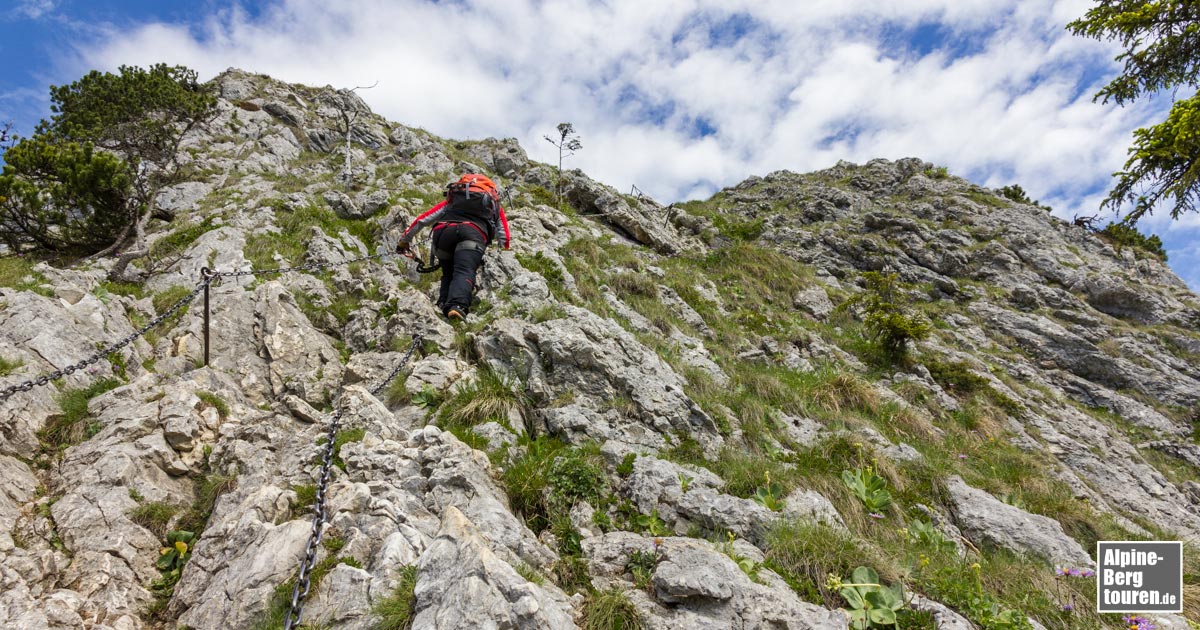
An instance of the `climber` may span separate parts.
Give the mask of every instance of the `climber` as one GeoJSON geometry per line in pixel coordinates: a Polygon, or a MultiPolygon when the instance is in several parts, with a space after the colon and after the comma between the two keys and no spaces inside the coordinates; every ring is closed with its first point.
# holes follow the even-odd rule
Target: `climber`
{"type": "Polygon", "coordinates": [[[424,227],[432,225],[433,250],[441,265],[442,275],[437,306],[449,320],[462,320],[468,314],[475,285],[477,270],[482,261],[486,246],[491,243],[499,227],[503,228],[503,248],[509,249],[510,237],[507,219],[500,203],[497,187],[487,176],[469,173],[447,186],[444,199],[413,221],[397,241],[397,251],[408,256],[412,240],[424,227]]]}

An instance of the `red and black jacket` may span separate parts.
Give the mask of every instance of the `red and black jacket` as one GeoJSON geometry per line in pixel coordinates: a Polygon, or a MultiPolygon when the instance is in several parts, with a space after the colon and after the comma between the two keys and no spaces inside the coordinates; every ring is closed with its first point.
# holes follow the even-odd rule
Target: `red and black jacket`
{"type": "MultiPolygon", "coordinates": [[[[466,223],[479,230],[484,238],[484,242],[490,244],[492,238],[490,226],[483,224],[477,219],[456,211],[447,201],[443,200],[415,219],[404,232],[402,239],[409,242],[425,227],[433,225],[435,229],[442,224],[466,223]]],[[[497,201],[496,206],[500,224],[503,229],[503,249],[510,249],[510,234],[506,216],[503,208],[497,201]]]]}

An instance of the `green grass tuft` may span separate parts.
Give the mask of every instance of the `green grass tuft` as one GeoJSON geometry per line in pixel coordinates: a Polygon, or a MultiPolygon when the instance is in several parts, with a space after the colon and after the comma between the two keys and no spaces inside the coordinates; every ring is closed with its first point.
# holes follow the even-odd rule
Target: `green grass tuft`
{"type": "Polygon", "coordinates": [[[587,630],[643,630],[646,626],[637,608],[629,599],[627,594],[617,587],[608,590],[595,592],[588,595],[584,603],[582,629],[587,630]]]}
{"type": "Polygon", "coordinates": [[[375,630],[408,630],[412,625],[415,602],[415,588],[419,571],[415,565],[408,565],[400,568],[400,579],[393,591],[373,607],[372,612],[381,619],[375,626],[375,630]]]}
{"type": "Polygon", "coordinates": [[[50,418],[45,426],[38,434],[44,450],[58,451],[82,442],[88,437],[89,429],[83,421],[88,415],[88,404],[91,399],[121,385],[121,381],[109,378],[100,380],[85,388],[62,391],[57,398],[62,413],[50,418]]]}

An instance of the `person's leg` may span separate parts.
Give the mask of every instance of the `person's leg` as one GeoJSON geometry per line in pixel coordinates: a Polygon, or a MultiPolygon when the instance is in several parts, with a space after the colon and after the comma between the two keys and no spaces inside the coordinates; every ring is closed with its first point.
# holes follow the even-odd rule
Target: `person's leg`
{"type": "Polygon", "coordinates": [[[437,307],[444,312],[445,306],[448,299],[453,272],[453,258],[454,246],[458,243],[452,228],[444,228],[435,232],[433,240],[433,250],[441,265],[441,277],[437,307]]]}
{"type": "MultiPolygon", "coordinates": [[[[472,295],[476,281],[476,273],[484,254],[482,241],[470,239],[472,246],[464,247],[461,241],[456,247],[453,258],[453,274],[449,289],[448,297],[444,307],[447,312],[451,309],[457,310],[463,316],[467,315],[472,299],[472,295]]],[[[468,227],[463,231],[473,229],[468,227]]],[[[463,237],[469,236],[462,233],[463,237]]]]}

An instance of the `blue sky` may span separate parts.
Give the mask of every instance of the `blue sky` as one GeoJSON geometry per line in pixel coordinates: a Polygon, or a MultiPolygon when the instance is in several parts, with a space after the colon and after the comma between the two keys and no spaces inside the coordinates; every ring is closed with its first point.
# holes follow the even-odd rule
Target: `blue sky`
{"type": "MultiPolygon", "coordinates": [[[[265,3],[230,0],[12,0],[0,5],[0,50],[10,62],[0,66],[0,120],[12,120],[25,134],[48,112],[47,87],[75,80],[89,69],[115,70],[120,64],[182,63],[208,78],[231,66],[267,74],[285,81],[339,87],[378,84],[360,93],[378,114],[452,138],[516,137],[537,160],[554,161],[554,149],[541,138],[562,121],[574,122],[585,148],[566,161],[620,190],[635,185],[664,202],[705,196],[750,176],[781,169],[804,172],[830,166],[841,159],[920,157],[986,186],[1017,184],[1065,218],[1096,213],[1114,172],[1123,165],[1132,130],[1162,118],[1170,102],[1161,98],[1122,108],[1094,103],[1090,97],[1118,71],[1113,45],[1070,36],[1063,27],[1091,7],[1090,0],[689,0],[458,0],[273,0],[265,3]]],[[[1195,289],[1200,288],[1200,215],[1172,222],[1162,212],[1140,226],[1163,237],[1174,269],[1195,289]]]]}

